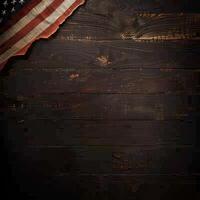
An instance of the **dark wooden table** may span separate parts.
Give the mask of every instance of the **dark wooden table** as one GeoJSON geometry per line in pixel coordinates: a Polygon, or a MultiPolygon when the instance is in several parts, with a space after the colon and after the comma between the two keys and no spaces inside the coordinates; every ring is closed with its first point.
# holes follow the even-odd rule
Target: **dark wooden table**
{"type": "Polygon", "coordinates": [[[1,73],[0,82],[1,130],[3,158],[1,174],[5,177],[4,185],[6,186],[8,196],[12,194],[31,200],[49,199],[112,200],[170,200],[177,199],[199,200],[200,148],[200,95],[200,57],[199,53],[200,43],[200,0],[88,0],[59,30],[50,40],[43,40],[35,43],[27,55],[10,61],[1,73]]]}

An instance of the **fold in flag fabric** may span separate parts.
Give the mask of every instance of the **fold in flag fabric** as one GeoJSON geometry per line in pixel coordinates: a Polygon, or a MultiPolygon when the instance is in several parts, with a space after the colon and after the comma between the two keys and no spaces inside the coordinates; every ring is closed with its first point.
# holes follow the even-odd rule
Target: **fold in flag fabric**
{"type": "Polygon", "coordinates": [[[72,13],[75,9],[84,3],[84,0],[1,0],[0,3],[0,71],[4,67],[9,58],[19,55],[24,55],[32,43],[36,40],[43,38],[47,38],[53,34],[58,29],[59,25],[65,21],[72,13]]]}

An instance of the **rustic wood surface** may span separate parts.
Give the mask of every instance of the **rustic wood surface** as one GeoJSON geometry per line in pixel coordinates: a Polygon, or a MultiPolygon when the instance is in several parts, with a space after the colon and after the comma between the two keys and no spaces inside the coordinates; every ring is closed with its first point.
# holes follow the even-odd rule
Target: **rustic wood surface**
{"type": "Polygon", "coordinates": [[[36,42],[26,56],[11,59],[0,75],[0,115],[3,161],[1,174],[5,177],[6,194],[8,198],[12,194],[29,200],[54,199],[106,200],[143,200],[150,199],[159,200],[180,199],[195,200],[200,199],[200,96],[200,1],[194,0],[87,0],[86,4],[80,8],[69,20],[62,25],[57,33],[48,40],[36,42]]]}

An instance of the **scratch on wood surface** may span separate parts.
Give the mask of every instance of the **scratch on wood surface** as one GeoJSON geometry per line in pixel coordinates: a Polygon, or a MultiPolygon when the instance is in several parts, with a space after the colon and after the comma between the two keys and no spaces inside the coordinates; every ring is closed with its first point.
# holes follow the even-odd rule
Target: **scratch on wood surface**
{"type": "Polygon", "coordinates": [[[182,40],[186,39],[193,40],[200,40],[200,37],[193,37],[197,34],[193,35],[189,34],[190,33],[186,34],[177,33],[170,35],[156,35],[158,36],[148,35],[148,34],[144,36],[137,37],[135,34],[136,33],[122,33],[121,36],[122,39],[125,40],[131,39],[137,42],[152,41],[157,42],[155,41],[160,41],[177,40],[182,40]]]}
{"type": "Polygon", "coordinates": [[[84,36],[83,38],[79,38],[78,36],[71,34],[73,35],[66,36],[62,36],[61,35],[60,40],[67,41],[88,41],[96,39],[91,37],[92,36],[84,36]]]}
{"type": "Polygon", "coordinates": [[[111,61],[109,61],[109,57],[107,56],[102,56],[104,55],[97,57],[97,59],[100,63],[102,66],[106,66],[111,64],[111,61]]]}
{"type": "Polygon", "coordinates": [[[74,80],[79,78],[80,75],[78,73],[74,73],[69,75],[70,80],[74,80]]]}

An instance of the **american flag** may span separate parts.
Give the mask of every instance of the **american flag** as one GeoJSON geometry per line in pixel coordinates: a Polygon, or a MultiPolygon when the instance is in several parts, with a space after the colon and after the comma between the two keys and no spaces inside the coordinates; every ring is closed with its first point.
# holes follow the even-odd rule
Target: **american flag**
{"type": "Polygon", "coordinates": [[[0,0],[0,71],[4,66],[10,57],[20,55],[24,55],[32,43],[36,40],[40,38],[47,38],[55,32],[58,28],[60,24],[64,22],[67,17],[71,15],[74,10],[80,5],[84,3],[84,0],[0,0]]]}

